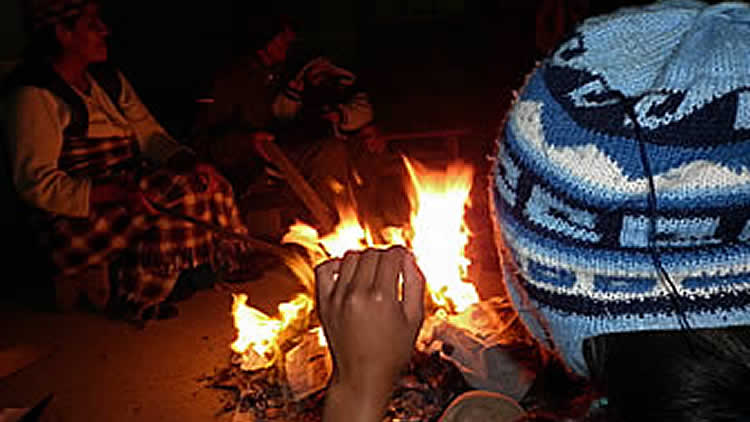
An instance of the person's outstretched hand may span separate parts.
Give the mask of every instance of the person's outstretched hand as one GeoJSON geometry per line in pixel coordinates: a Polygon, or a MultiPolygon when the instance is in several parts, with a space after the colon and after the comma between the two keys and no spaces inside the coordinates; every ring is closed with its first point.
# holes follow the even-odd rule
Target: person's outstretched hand
{"type": "Polygon", "coordinates": [[[334,374],[327,395],[324,416],[324,422],[349,421],[380,421],[397,377],[410,359],[423,319],[425,282],[412,254],[401,246],[385,250],[368,249],[362,252],[350,252],[342,259],[331,260],[316,268],[316,296],[319,314],[334,360],[334,374]],[[403,276],[403,288],[399,289],[399,277],[403,276]]]}
{"type": "Polygon", "coordinates": [[[272,133],[264,131],[257,131],[250,134],[250,141],[254,149],[258,155],[268,162],[272,161],[270,157],[264,148],[265,144],[275,141],[275,137],[272,133]]]}
{"type": "Polygon", "coordinates": [[[114,178],[107,182],[94,184],[91,189],[89,199],[91,206],[94,207],[101,205],[110,205],[115,204],[125,207],[131,215],[145,214],[158,216],[159,212],[153,208],[140,188],[134,175],[124,175],[114,178]]]}

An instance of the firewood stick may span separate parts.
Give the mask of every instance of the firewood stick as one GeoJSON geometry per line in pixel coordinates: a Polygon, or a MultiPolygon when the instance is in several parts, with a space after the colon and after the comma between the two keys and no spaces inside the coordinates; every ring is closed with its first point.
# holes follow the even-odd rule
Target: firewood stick
{"type": "Polygon", "coordinates": [[[334,215],[329,208],[307,182],[299,172],[294,164],[289,160],[281,149],[273,142],[267,142],[263,144],[263,150],[285,177],[286,181],[295,193],[301,199],[311,212],[321,227],[323,233],[331,231],[335,226],[334,215]]]}
{"type": "Polygon", "coordinates": [[[244,243],[253,250],[266,252],[274,254],[278,256],[283,256],[289,252],[281,247],[252,237],[248,235],[239,234],[219,226],[204,221],[191,216],[176,212],[162,205],[152,201],[146,198],[148,205],[152,207],[155,211],[168,216],[186,221],[224,237],[244,243]]]}

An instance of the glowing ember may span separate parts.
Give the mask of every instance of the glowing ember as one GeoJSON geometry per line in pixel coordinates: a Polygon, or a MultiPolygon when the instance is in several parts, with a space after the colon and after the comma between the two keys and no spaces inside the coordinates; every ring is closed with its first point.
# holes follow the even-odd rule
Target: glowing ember
{"type": "MultiPolygon", "coordinates": [[[[409,247],[414,253],[426,279],[431,299],[431,307],[438,317],[446,318],[464,311],[479,300],[475,287],[465,280],[470,261],[463,255],[470,236],[463,219],[465,207],[469,206],[469,197],[473,176],[473,167],[461,162],[451,164],[443,171],[432,170],[403,158],[410,177],[409,197],[412,210],[409,227],[389,227],[377,234],[386,242],[382,244],[374,243],[372,234],[358,219],[355,210],[350,207],[339,206],[339,224],[331,234],[321,237],[314,228],[301,222],[293,224],[281,242],[298,244],[305,248],[309,261],[296,256],[287,257],[285,262],[306,287],[310,295],[314,290],[314,276],[311,265],[317,265],[331,257],[342,257],[348,250],[360,250],[370,247],[386,247],[397,245],[409,247]]],[[[279,347],[293,335],[301,335],[311,330],[310,318],[313,308],[311,296],[299,295],[291,302],[279,305],[279,317],[272,318],[246,305],[246,296],[236,296],[233,313],[239,336],[231,348],[242,356],[246,366],[269,367],[278,359],[279,347]],[[257,356],[265,358],[257,363],[257,356]]],[[[322,346],[326,340],[318,326],[317,332],[322,346]]]]}

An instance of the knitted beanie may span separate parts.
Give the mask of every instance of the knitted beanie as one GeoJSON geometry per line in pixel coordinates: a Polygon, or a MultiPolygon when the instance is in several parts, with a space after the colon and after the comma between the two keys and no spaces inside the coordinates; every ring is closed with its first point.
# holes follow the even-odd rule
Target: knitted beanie
{"type": "Polygon", "coordinates": [[[57,23],[65,19],[74,17],[81,14],[83,8],[91,0],[24,0],[23,5],[24,6],[25,18],[30,29],[34,31],[46,26],[57,23]]]}
{"type": "Polygon", "coordinates": [[[725,3],[711,6],[695,1],[666,1],[643,7],[622,9],[609,15],[588,19],[529,76],[504,125],[490,184],[496,232],[506,284],[517,310],[530,331],[547,346],[559,353],[573,370],[584,375],[588,373],[582,350],[583,339],[610,333],[693,328],[714,328],[750,324],[750,40],[750,7],[741,3],[725,3]]]}

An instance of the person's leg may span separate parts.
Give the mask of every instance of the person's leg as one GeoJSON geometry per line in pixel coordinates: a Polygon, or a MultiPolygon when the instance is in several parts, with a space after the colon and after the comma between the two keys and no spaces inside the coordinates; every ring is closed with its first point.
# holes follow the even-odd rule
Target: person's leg
{"type": "Polygon", "coordinates": [[[354,143],[349,146],[354,176],[353,181],[359,207],[358,212],[362,220],[377,233],[382,229],[389,226],[403,226],[409,222],[410,205],[406,188],[408,181],[403,162],[400,156],[387,151],[377,153],[369,151],[364,145],[354,143]]]}
{"type": "MultiPolygon", "coordinates": [[[[156,229],[146,234],[138,248],[138,259],[146,266],[181,271],[207,264],[225,281],[247,281],[256,279],[274,260],[253,250],[237,238],[248,234],[248,230],[243,222],[230,183],[220,175],[215,173],[204,177],[199,174],[176,175],[163,171],[149,176],[141,185],[151,200],[164,206],[165,212],[153,223],[156,229]],[[196,220],[202,223],[193,224],[196,220]]],[[[208,171],[200,168],[197,173],[208,171]]]]}
{"type": "Polygon", "coordinates": [[[172,291],[181,271],[161,271],[156,268],[148,268],[141,265],[127,265],[123,261],[123,265],[119,265],[116,271],[116,278],[117,292],[114,299],[113,314],[117,317],[132,321],[143,321],[151,319],[167,319],[177,315],[176,308],[171,304],[164,304],[172,291]]]}
{"type": "Polygon", "coordinates": [[[105,310],[111,297],[110,263],[121,253],[142,233],[147,230],[146,217],[136,218],[129,216],[123,207],[109,207],[92,211],[91,215],[85,219],[57,218],[52,224],[47,216],[40,213],[32,216],[33,226],[39,238],[39,246],[42,253],[49,254],[49,260],[43,259],[39,262],[48,262],[54,283],[57,307],[61,310],[71,310],[83,296],[98,310],[105,310]]]}
{"type": "Polygon", "coordinates": [[[54,277],[55,294],[58,310],[64,311],[68,311],[74,308],[82,297],[85,297],[94,308],[100,311],[104,310],[108,304],[110,299],[110,288],[109,267],[108,263],[92,266],[72,275],[64,275],[60,274],[54,277]]]}

